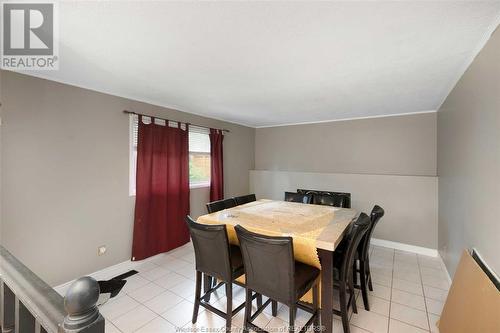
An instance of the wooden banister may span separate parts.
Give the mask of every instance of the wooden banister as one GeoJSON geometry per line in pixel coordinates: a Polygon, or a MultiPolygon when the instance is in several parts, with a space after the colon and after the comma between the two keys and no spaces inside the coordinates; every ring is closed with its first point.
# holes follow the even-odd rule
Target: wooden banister
{"type": "Polygon", "coordinates": [[[96,305],[99,295],[99,288],[97,282],[93,278],[85,277],[76,280],[70,287],[64,298],[23,264],[0,244],[0,325],[3,333],[12,332],[60,333],[65,332],[100,333],[104,332],[104,318],[100,315],[96,305]]]}

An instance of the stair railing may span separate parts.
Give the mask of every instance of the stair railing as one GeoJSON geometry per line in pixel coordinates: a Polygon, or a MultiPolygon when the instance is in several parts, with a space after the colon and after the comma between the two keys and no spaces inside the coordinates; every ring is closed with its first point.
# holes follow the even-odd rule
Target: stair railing
{"type": "Polygon", "coordinates": [[[64,298],[23,264],[0,244],[0,326],[3,333],[104,333],[105,322],[96,305],[99,297],[99,287],[97,281],[90,277],[83,277],[75,281],[68,290],[64,298]]]}

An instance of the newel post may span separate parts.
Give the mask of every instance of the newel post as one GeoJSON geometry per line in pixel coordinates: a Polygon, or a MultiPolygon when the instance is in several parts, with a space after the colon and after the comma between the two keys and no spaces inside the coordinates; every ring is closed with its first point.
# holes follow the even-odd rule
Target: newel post
{"type": "Polygon", "coordinates": [[[63,323],[63,332],[100,333],[104,333],[104,318],[100,314],[96,304],[98,300],[100,292],[99,286],[96,280],[90,277],[82,277],[75,281],[68,290],[64,299],[64,306],[67,314],[63,323]]]}

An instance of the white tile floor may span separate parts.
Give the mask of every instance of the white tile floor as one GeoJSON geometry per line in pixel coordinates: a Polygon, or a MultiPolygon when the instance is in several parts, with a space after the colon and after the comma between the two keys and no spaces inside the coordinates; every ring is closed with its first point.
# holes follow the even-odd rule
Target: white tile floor
{"type": "MultiPolygon", "coordinates": [[[[370,293],[371,311],[365,311],[362,303],[362,299],[358,293],[358,314],[351,314],[351,332],[395,333],[418,332],[439,332],[435,324],[439,318],[449,287],[448,280],[440,259],[379,247],[373,247],[370,254],[374,286],[374,291],[370,293]]],[[[136,332],[140,333],[153,332],[176,332],[178,327],[190,330],[203,328],[223,328],[226,321],[201,307],[196,326],[190,323],[192,314],[194,293],[194,256],[191,243],[182,247],[138,263],[135,268],[140,273],[129,278],[122,292],[99,309],[106,320],[106,332],[136,332]]],[[[257,318],[257,325],[275,331],[287,326],[288,310],[286,306],[280,306],[277,318],[271,316],[270,307],[257,318]]],[[[222,289],[213,296],[211,302],[217,307],[225,311],[225,298],[222,289]]],[[[244,301],[244,289],[234,285],[234,307],[244,301]]],[[[243,320],[243,310],[233,318],[233,327],[241,328],[243,320]]],[[[308,319],[308,314],[299,310],[297,324],[302,326],[308,319]]],[[[334,320],[334,333],[343,332],[340,320],[337,316],[334,320]]],[[[114,276],[123,272],[113,272],[114,276]]]]}

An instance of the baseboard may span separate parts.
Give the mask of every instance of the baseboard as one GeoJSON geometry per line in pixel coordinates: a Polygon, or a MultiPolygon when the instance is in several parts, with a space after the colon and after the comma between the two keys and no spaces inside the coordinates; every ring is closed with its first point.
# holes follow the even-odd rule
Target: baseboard
{"type": "Polygon", "coordinates": [[[371,244],[373,245],[390,248],[398,250],[410,252],[423,255],[435,257],[439,257],[438,249],[433,249],[402,243],[391,241],[381,239],[371,238],[371,244]]]}
{"type": "MultiPolygon", "coordinates": [[[[90,274],[86,274],[85,276],[90,276],[94,278],[99,279],[99,277],[105,276],[107,273],[115,271],[125,271],[133,269],[137,263],[130,261],[132,260],[129,260],[110,266],[94,272],[90,274]]],[[[54,287],[54,290],[63,296],[71,284],[76,281],[75,279],[54,287]]]]}
{"type": "MultiPolygon", "coordinates": [[[[371,238],[371,244],[373,245],[390,248],[398,250],[405,251],[428,256],[437,257],[441,258],[442,265],[446,270],[447,273],[448,271],[437,250],[403,243],[395,242],[381,239],[371,238]]],[[[95,278],[101,276],[102,276],[111,271],[120,270],[126,271],[134,268],[137,263],[130,260],[111,266],[105,268],[87,275],[95,278]]],[[[73,280],[62,284],[55,287],[54,288],[59,294],[64,295],[65,291],[75,280],[73,280]]],[[[448,274],[448,277],[451,283],[451,278],[448,273],[448,274]]],[[[150,260],[155,257],[146,259],[146,261],[150,260]]]]}
{"type": "Polygon", "coordinates": [[[439,253],[438,258],[439,256],[440,260],[442,267],[446,273],[446,276],[451,287],[452,282],[452,279],[447,267],[446,266],[443,259],[441,255],[439,253]]]}

